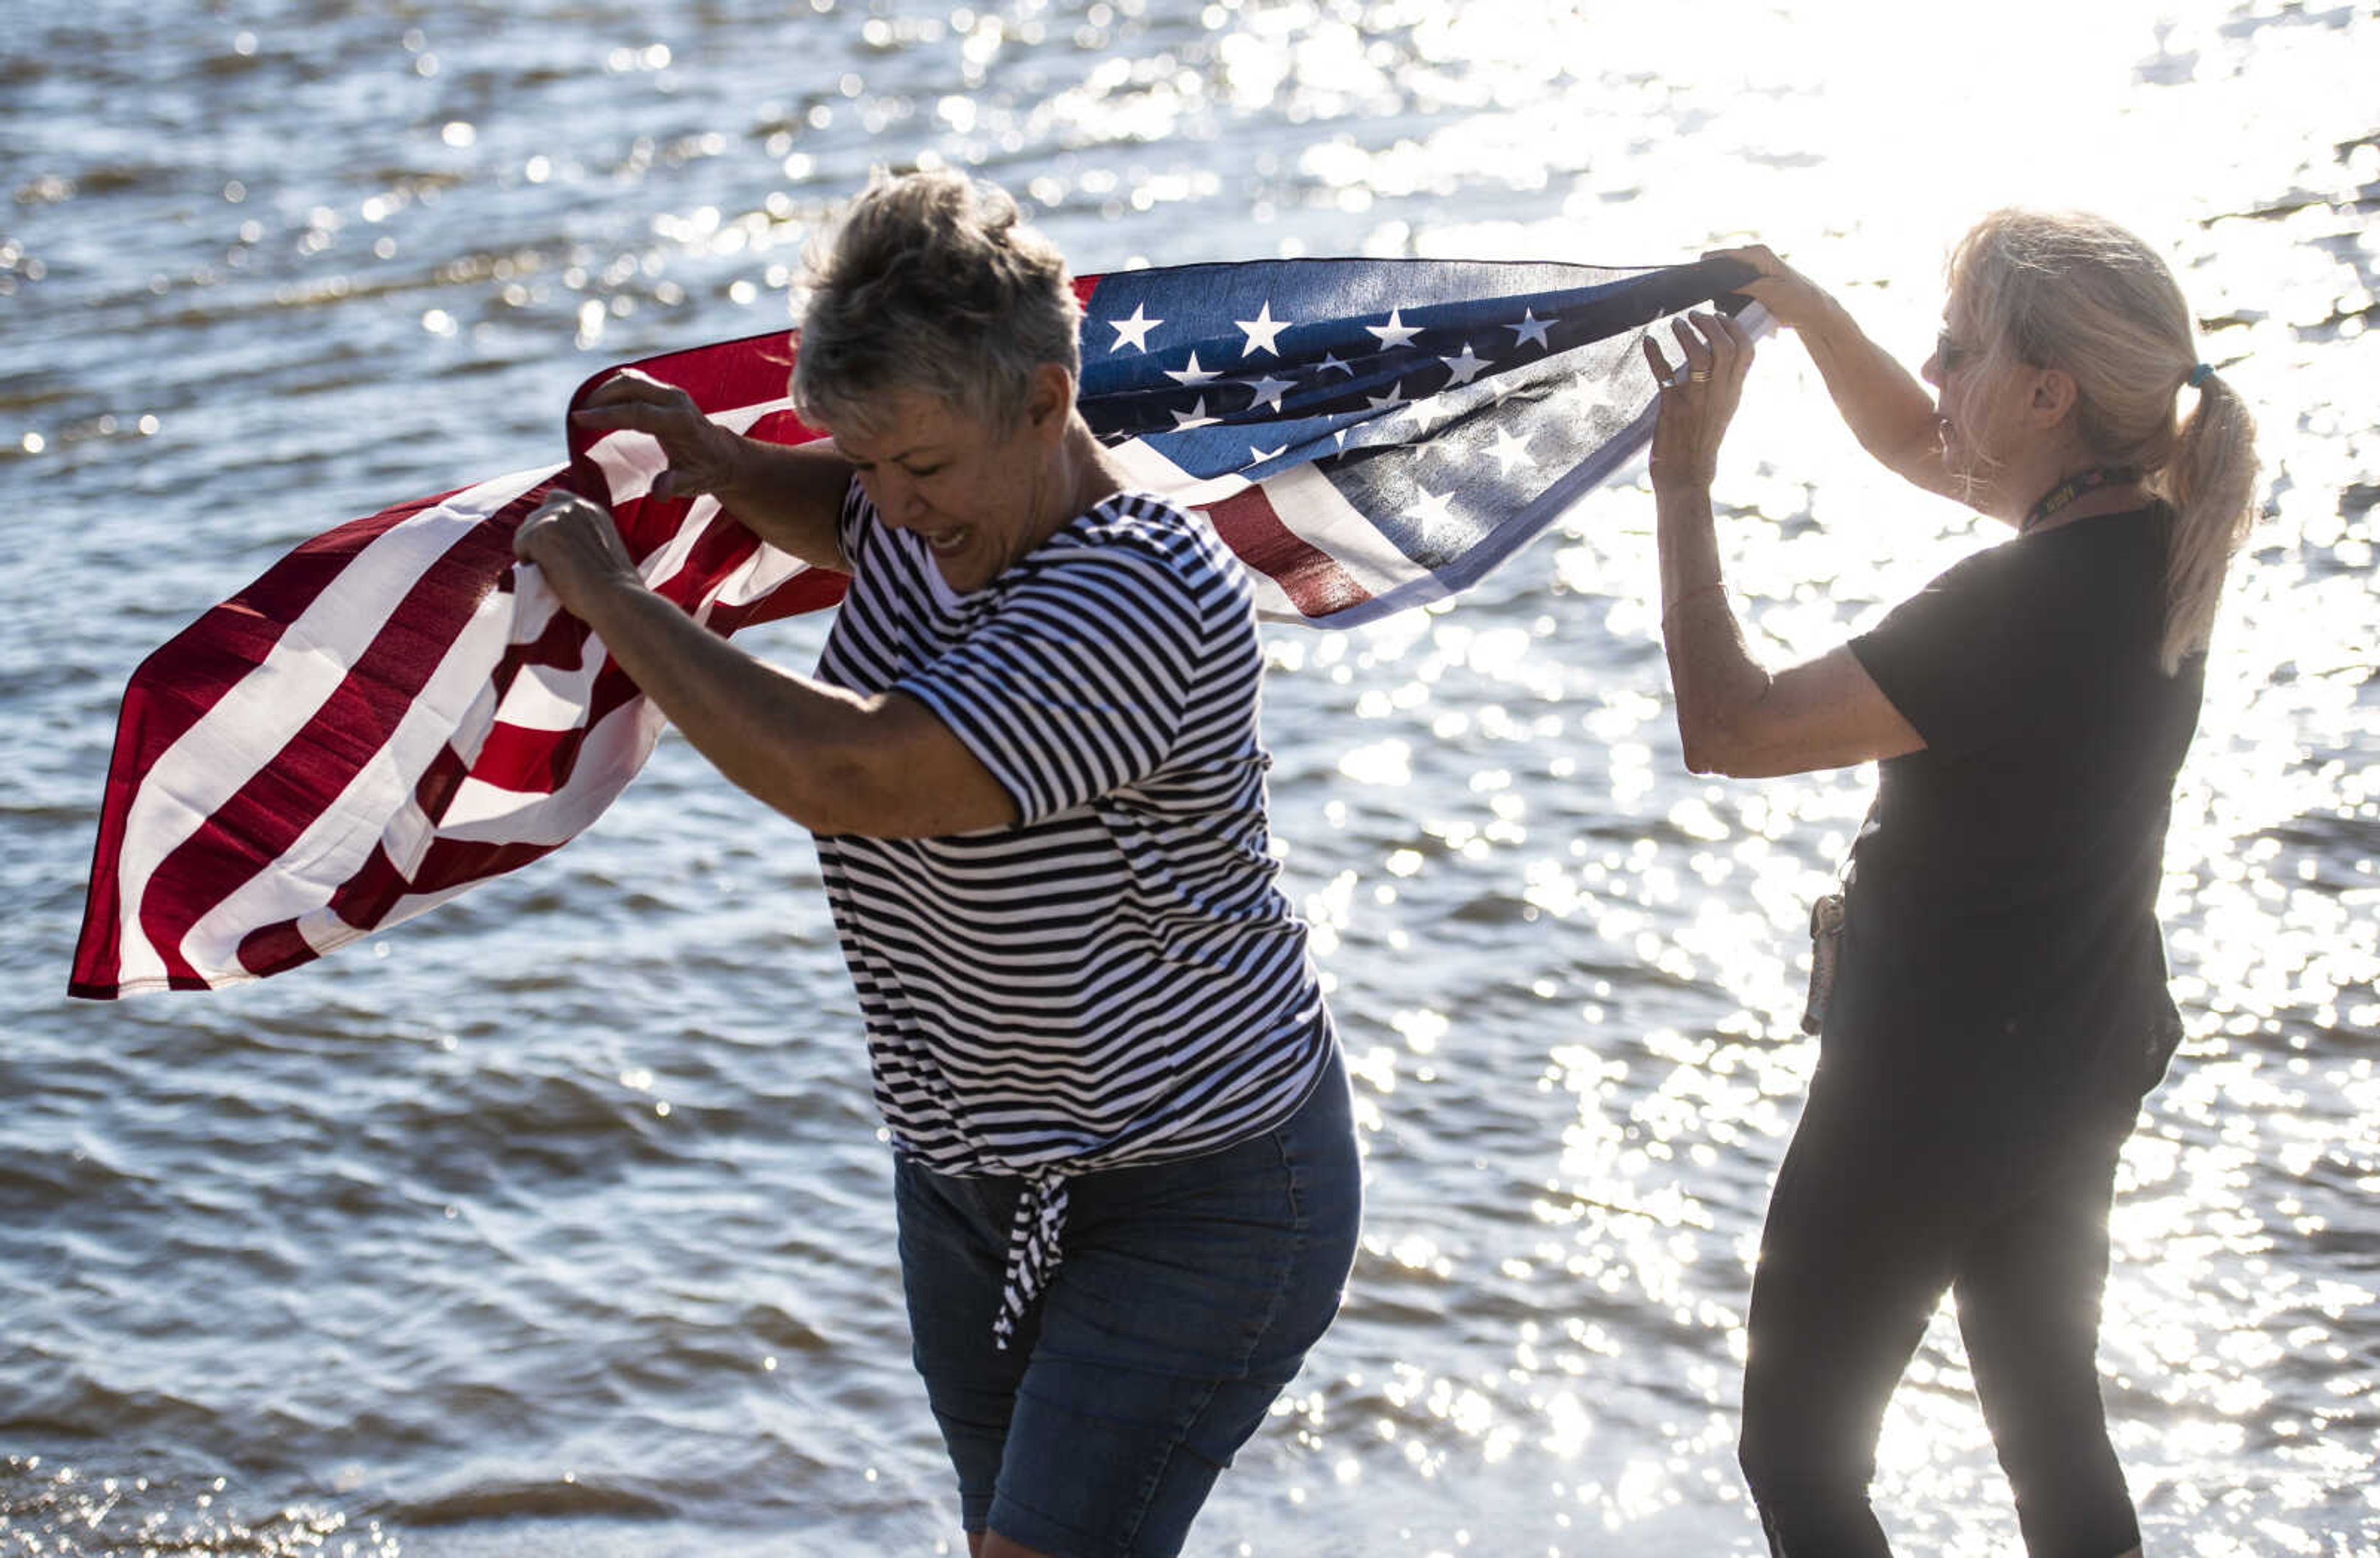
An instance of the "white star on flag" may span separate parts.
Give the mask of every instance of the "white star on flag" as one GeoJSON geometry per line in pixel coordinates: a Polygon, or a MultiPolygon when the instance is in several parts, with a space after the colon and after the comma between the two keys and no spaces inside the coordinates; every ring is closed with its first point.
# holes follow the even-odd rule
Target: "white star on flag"
{"type": "Polygon", "coordinates": [[[1291,326],[1290,322],[1274,321],[1270,315],[1269,299],[1260,306],[1258,316],[1253,320],[1241,320],[1233,322],[1248,337],[1243,351],[1244,357],[1261,350],[1276,356],[1280,355],[1276,341],[1280,333],[1291,326]]]}
{"type": "Polygon", "coordinates": [[[1524,307],[1524,320],[1519,324],[1504,326],[1516,334],[1515,350],[1534,340],[1543,348],[1550,350],[1547,333],[1552,321],[1540,321],[1536,319],[1532,309],[1524,307]]]}
{"type": "Polygon", "coordinates": [[[1366,331],[1378,338],[1382,351],[1388,350],[1407,345],[1415,335],[1420,334],[1420,328],[1403,326],[1401,318],[1401,310],[1392,310],[1386,326],[1366,326],[1366,331]]]}
{"type": "Polygon", "coordinates": [[[1465,342],[1460,357],[1441,357],[1440,360],[1448,367],[1451,374],[1449,384],[1467,384],[1481,371],[1489,366],[1489,359],[1484,359],[1474,355],[1471,346],[1465,342]]]}
{"type": "Polygon", "coordinates": [[[1251,463],[1257,466],[1279,457],[1287,452],[1288,445],[1285,444],[1269,450],[1262,449],[1253,444],[1249,445],[1251,463]]]}
{"type": "Polygon", "coordinates": [[[1415,490],[1418,495],[1409,512],[1425,523],[1440,526],[1451,523],[1453,518],[1451,508],[1451,490],[1443,493],[1435,493],[1417,484],[1415,490]]]}
{"type": "Polygon", "coordinates": [[[1217,425],[1220,419],[1207,415],[1204,396],[1202,395],[1189,413],[1171,412],[1175,421],[1175,431],[1180,432],[1210,425],[1217,425]]]}
{"type": "Polygon", "coordinates": [[[1454,451],[1429,441],[1431,434],[1462,414],[1463,408],[1447,404],[1444,398],[1430,396],[1413,401],[1402,409],[1412,420],[1411,431],[1406,436],[1423,444],[1418,453],[1424,458],[1439,456],[1451,457],[1454,451]]]}
{"type": "Polygon", "coordinates": [[[1197,387],[1212,382],[1220,376],[1217,372],[1201,369],[1195,349],[1193,349],[1184,371],[1165,371],[1166,376],[1174,380],[1184,387],[1197,387]]]}
{"type": "Polygon", "coordinates": [[[1384,396],[1366,396],[1367,405],[1371,409],[1394,411],[1408,405],[1410,401],[1399,392],[1401,386],[1392,384],[1390,393],[1384,396]]]}
{"type": "Polygon", "coordinates": [[[1280,379],[1267,375],[1250,383],[1248,386],[1254,394],[1250,405],[1269,405],[1279,410],[1282,397],[1286,391],[1296,386],[1293,381],[1280,379]]]}
{"type": "Polygon", "coordinates": [[[1111,352],[1120,350],[1127,342],[1142,353],[1148,350],[1147,337],[1149,332],[1165,322],[1161,319],[1148,319],[1145,313],[1145,305],[1136,303],[1133,315],[1127,320],[1112,320],[1106,322],[1117,334],[1117,340],[1111,347],[1111,352]]]}
{"type": "Polygon", "coordinates": [[[1316,364],[1315,372],[1318,378],[1334,367],[1353,378],[1354,371],[1351,365],[1337,358],[1335,353],[1326,352],[1325,356],[1316,364]]]}
{"type": "Polygon", "coordinates": [[[1495,444],[1486,452],[1498,461],[1501,474],[1509,476],[1517,469],[1534,469],[1537,461],[1527,453],[1527,440],[1514,437],[1507,429],[1498,428],[1495,444]]]}

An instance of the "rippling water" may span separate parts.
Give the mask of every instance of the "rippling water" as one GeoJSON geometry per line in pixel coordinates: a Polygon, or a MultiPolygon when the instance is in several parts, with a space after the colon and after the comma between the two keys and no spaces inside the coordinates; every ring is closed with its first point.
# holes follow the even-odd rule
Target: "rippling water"
{"type": "MultiPolygon", "coordinates": [[[[876,163],[942,159],[1016,188],[1083,269],[1283,252],[1414,252],[1652,262],[1756,234],[1837,286],[1882,339],[1924,350],[1947,241],[2001,201],[2099,207],[2168,245],[2217,361],[2263,410],[2271,515],[2229,602],[2174,827],[2165,907],[2192,1037],[2126,1157],[2102,1366],[2153,1551],[2335,1555],[2380,1552],[2380,679],[2374,679],[2380,7],[2359,4],[1836,5],[1006,0],[948,11],[911,0],[582,0],[0,4],[0,508],[15,564],[0,580],[0,889],[15,907],[0,950],[0,1552],[757,1553],[938,1550],[955,1526],[939,1447],[905,1357],[884,1157],[808,846],[670,741],[611,817],[558,858],[329,962],[242,991],[91,1006],[61,997],[118,690],[140,656],[306,534],[401,497],[552,458],[568,390],[601,362],[771,326],[813,224],[876,163]]],[[[1315,920],[1355,1073],[1368,1162],[1368,1230],[1344,1317],[1202,1520],[1200,1552],[1753,1553],[1730,1450],[1750,1252],[1814,1050],[1795,1031],[1801,926],[1865,805],[1867,773],[1712,785],[1680,767],[1655,629],[1649,501],[1620,488],[1456,605],[1344,635],[1274,629],[1269,716],[1288,882],[1315,920]]],[[[1823,650],[1987,536],[1864,465],[1790,339],[1766,347],[1721,478],[1725,541],[1772,660],[1823,650]]],[[[2010,1552],[2015,1528],[1948,1319],[1930,1336],[1887,1423],[1879,1498],[1912,1552],[2010,1552]]],[[[796,622],[755,647],[806,663],[820,628],[796,622]]]]}

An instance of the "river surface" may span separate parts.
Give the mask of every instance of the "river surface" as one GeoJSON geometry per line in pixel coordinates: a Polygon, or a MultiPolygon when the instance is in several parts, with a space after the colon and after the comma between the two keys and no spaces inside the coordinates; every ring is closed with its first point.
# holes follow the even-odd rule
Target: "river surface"
{"type": "MultiPolygon", "coordinates": [[[[2205,327],[2204,350],[2261,411],[2268,517],[2235,579],[2176,813],[2164,903],[2189,1040],[2125,1156],[2101,1368],[2153,1553],[2380,1553],[2380,6],[2313,3],[1831,4],[1174,0],[0,0],[0,1553],[768,1554],[950,1552],[955,1500],[905,1349],[883,1149],[810,845],[671,740],[601,824],[554,858],[322,963],[233,992],[79,1004],[63,996],[118,693],[142,655],[306,535],[401,499],[556,458],[566,395],[601,364],[781,324],[803,243],[874,164],[941,160],[1006,182],[1087,273],[1148,262],[1360,252],[1661,262],[1757,235],[1826,281],[1912,361],[1931,343],[1945,248],[1976,213],[2008,201],[2104,209],[2168,251],[2205,327]]],[[[1348,633],[1269,628],[1274,821],[1344,1029],[1367,1157],[1367,1229],[1343,1317],[1201,1518],[1196,1554],[1754,1554],[1732,1453],[1750,1255],[1815,1051],[1796,1031],[1803,919],[1865,807],[1872,773],[1712,783],[1681,767],[1656,634],[1649,501],[1639,479],[1601,492],[1462,601],[1348,633]]],[[[1864,463],[1790,337],[1766,345],[1721,472],[1722,537],[1761,651],[1777,663],[1827,649],[1990,536],[1864,463]]],[[[1877,1498],[1908,1552],[2008,1553],[2016,1529],[1946,1313],[1887,1419],[1877,1498]]],[[[770,658],[807,666],[823,628],[811,619],[750,636],[770,658]]]]}

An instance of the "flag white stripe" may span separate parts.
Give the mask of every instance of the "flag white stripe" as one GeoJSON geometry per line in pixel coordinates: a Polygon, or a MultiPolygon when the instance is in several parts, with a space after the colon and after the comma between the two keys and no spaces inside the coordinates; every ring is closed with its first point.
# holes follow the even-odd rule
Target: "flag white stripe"
{"type": "Polygon", "coordinates": [[[721,580],[709,593],[698,619],[708,621],[712,608],[737,608],[761,601],[809,567],[804,561],[764,542],[752,556],[721,580]]]}
{"type": "MultiPolygon", "coordinates": [[[[1312,465],[1300,465],[1257,482],[1281,524],[1309,545],[1329,555],[1356,583],[1371,595],[1385,594],[1426,571],[1397,549],[1312,465]]],[[[1135,439],[1108,451],[1123,465],[1133,484],[1184,507],[1208,507],[1246,490],[1252,484],[1241,476],[1201,480],[1185,471],[1143,440],[1135,439]]],[[[1269,577],[1263,580],[1283,609],[1268,614],[1305,620],[1269,577]]]]}
{"type": "Polygon", "coordinates": [[[448,803],[440,837],[475,843],[562,845],[593,822],[635,776],[650,754],[666,722],[649,700],[638,698],[622,704],[591,728],[581,747],[569,782],[553,793],[518,793],[467,777],[448,803]]]}
{"type": "MultiPolygon", "coordinates": [[[[587,456],[602,474],[613,504],[624,504],[648,496],[656,479],[667,467],[667,457],[654,436],[630,428],[609,432],[588,448],[587,456]]],[[[770,413],[792,409],[790,399],[782,398],[712,414],[708,420],[734,432],[742,433],[770,413]]]]}
{"type": "Polygon", "coordinates": [[[520,668],[502,702],[497,723],[527,729],[559,734],[576,730],[586,719],[594,675],[588,667],[561,667],[546,664],[528,664],[520,668]]]}
{"type": "Polygon", "coordinates": [[[1205,508],[1242,493],[1253,484],[1247,477],[1235,473],[1203,479],[1193,476],[1143,439],[1135,438],[1110,447],[1107,453],[1124,469],[1128,487],[1155,493],[1182,507],[1205,508]]]}
{"type": "Polygon", "coordinates": [[[310,722],[416,582],[489,516],[542,479],[544,472],[528,470],[484,481],[402,521],[366,545],[289,625],[261,664],[231,688],[152,764],[128,810],[117,866],[121,980],[128,988],[162,988],[167,967],[140,926],[149,883],[161,865],[310,722]]]}
{"type": "Polygon", "coordinates": [[[1268,479],[1261,484],[1280,522],[1306,543],[1333,559],[1348,576],[1374,596],[1381,595],[1428,572],[1395,547],[1314,465],[1302,465],[1268,479]]]}

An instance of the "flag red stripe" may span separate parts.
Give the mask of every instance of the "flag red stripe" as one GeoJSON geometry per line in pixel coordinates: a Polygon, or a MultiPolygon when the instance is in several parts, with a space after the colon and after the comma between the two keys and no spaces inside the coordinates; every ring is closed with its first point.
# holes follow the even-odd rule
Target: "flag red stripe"
{"type": "MultiPolygon", "coordinates": [[[[498,722],[491,729],[467,774],[472,781],[520,795],[552,794],[566,779],[585,734],[585,727],[561,732],[498,722]]],[[[443,807],[428,814],[443,822],[444,814],[443,807]]]]}
{"type": "Polygon", "coordinates": [[[803,422],[790,409],[780,409],[763,414],[747,431],[747,435],[759,441],[790,446],[808,443],[824,435],[803,422]]]}
{"type": "Polygon", "coordinates": [[[236,954],[243,969],[260,978],[284,971],[312,960],[319,955],[298,931],[295,920],[287,920],[255,929],[242,937],[236,954]]]}
{"type": "Polygon", "coordinates": [[[382,850],[375,850],[364,871],[340,891],[334,907],[345,921],[368,927],[380,923],[405,895],[432,894],[509,871],[549,854],[559,846],[538,843],[497,843],[441,838],[433,842],[413,877],[404,877],[382,850]]]}
{"type": "Polygon", "coordinates": [[[1245,564],[1274,578],[1302,615],[1317,619],[1371,599],[1371,592],[1351,576],[1332,556],[1316,548],[1283,524],[1262,486],[1253,486],[1203,509],[1220,538],[1245,564]]]}
{"type": "MultiPolygon", "coordinates": [[[[433,844],[417,878],[409,880],[398,871],[382,848],[375,846],[363,870],[336,895],[333,907],[346,923],[369,929],[386,917],[401,899],[410,895],[433,893],[515,870],[552,852],[554,845],[469,844],[442,839],[433,844]]],[[[299,931],[296,920],[285,920],[250,931],[240,942],[237,955],[243,968],[259,978],[307,963],[320,955],[299,931]]],[[[174,988],[207,988],[203,984],[176,984],[174,988]]]]}

